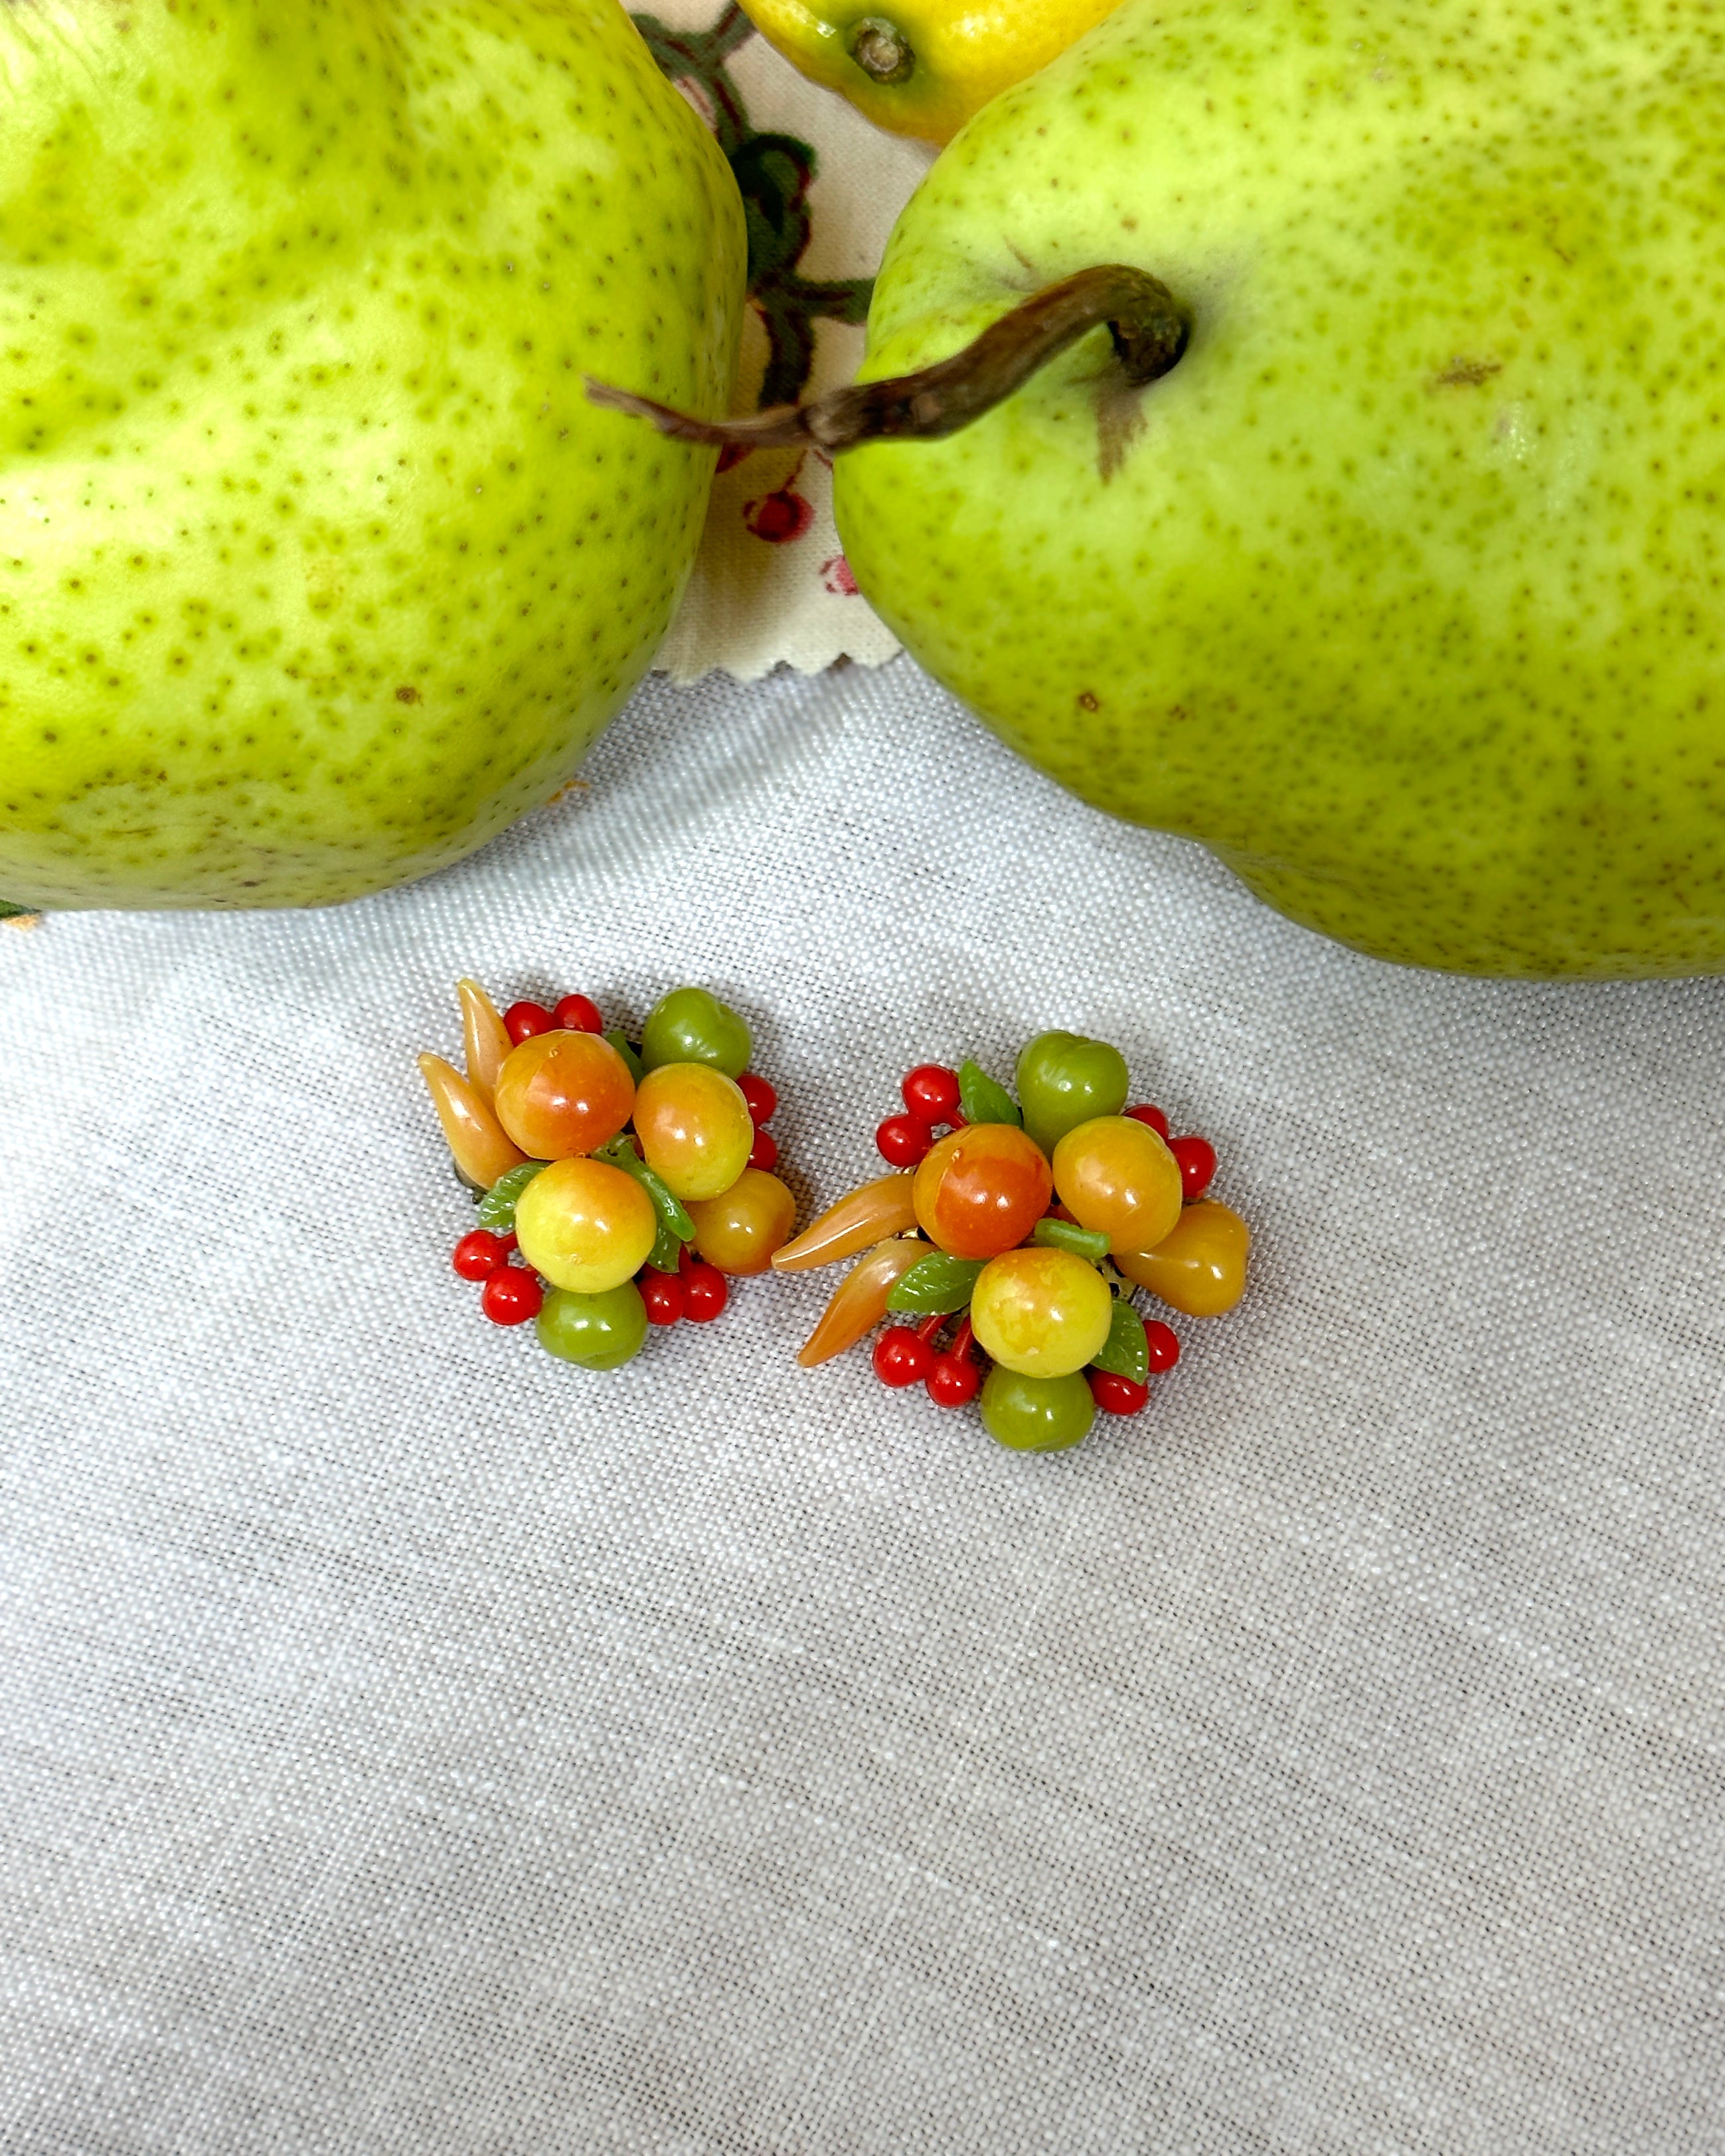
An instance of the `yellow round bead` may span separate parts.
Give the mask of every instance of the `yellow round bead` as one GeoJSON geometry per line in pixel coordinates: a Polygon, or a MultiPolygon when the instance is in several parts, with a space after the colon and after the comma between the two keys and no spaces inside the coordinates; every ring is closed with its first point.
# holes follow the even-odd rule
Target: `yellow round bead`
{"type": "Polygon", "coordinates": [[[1092,1118],[1065,1134],[1055,1146],[1052,1161],[1054,1188],[1061,1202],[1083,1227],[1109,1235],[1111,1255],[1152,1249],[1172,1230],[1179,1217],[1183,1197],[1180,1168],[1166,1142],[1153,1127],[1129,1116],[1112,1116],[1092,1118]]]}
{"type": "Polygon", "coordinates": [[[687,1207],[696,1228],[696,1247],[700,1255],[722,1273],[737,1277],[755,1275],[768,1270],[773,1254],[789,1240],[795,1221],[796,1201],[788,1187],[773,1173],[747,1167],[730,1188],[714,1199],[691,1201],[687,1207]]]}
{"type": "Polygon", "coordinates": [[[646,1163],[683,1203],[716,1197],[733,1185],[746,1167],[754,1143],[754,1127],[745,1096],[734,1081],[712,1065],[693,1063],[663,1065],[644,1076],[634,1096],[634,1125],[646,1163]]]}
{"type": "Polygon", "coordinates": [[[1095,1266],[1073,1252],[1032,1245],[1008,1251],[988,1262],[974,1285],[969,1313],[976,1342],[996,1363],[1022,1376],[1057,1378],[1082,1368],[1102,1346],[1111,1330],[1113,1302],[1109,1288],[1095,1266]]]}
{"type": "Polygon", "coordinates": [[[653,1203],[640,1183],[619,1168],[583,1156],[556,1160],[527,1183],[516,1204],[516,1232],[522,1255],[529,1265],[557,1287],[585,1294],[602,1294],[632,1278],[649,1257],[658,1235],[653,1203]]]}

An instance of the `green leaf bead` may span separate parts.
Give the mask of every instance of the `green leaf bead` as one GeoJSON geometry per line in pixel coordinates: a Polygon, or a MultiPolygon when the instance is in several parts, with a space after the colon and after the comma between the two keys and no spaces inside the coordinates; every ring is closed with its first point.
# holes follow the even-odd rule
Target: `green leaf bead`
{"type": "Polygon", "coordinates": [[[1098,1264],[1108,1253],[1110,1237],[1103,1231],[1086,1229],[1073,1223],[1045,1217],[1037,1223],[1030,1239],[1034,1245],[1063,1250],[1098,1264]]]}
{"type": "Polygon", "coordinates": [[[480,1199],[477,1217],[480,1226],[495,1234],[506,1235],[514,1231],[516,1205],[527,1184],[550,1163],[541,1161],[527,1161],[505,1173],[480,1199]]]}
{"type": "Polygon", "coordinates": [[[640,1056],[627,1040],[622,1029],[614,1028],[605,1032],[603,1037],[614,1047],[624,1061],[634,1082],[638,1085],[644,1074],[640,1056]]]}
{"type": "MultiPolygon", "coordinates": [[[[643,1185],[653,1204],[659,1222],[661,1245],[668,1235],[678,1244],[692,1241],[696,1230],[691,1217],[664,1182],[636,1153],[633,1140],[626,1132],[594,1152],[592,1157],[618,1168],[643,1185]]],[[[671,1270],[675,1269],[675,1254],[673,1250],[671,1270]]],[[[657,1257],[649,1260],[657,1266],[657,1257]]]]}
{"type": "Polygon", "coordinates": [[[1020,1127],[1022,1120],[1019,1109],[1006,1089],[986,1074],[973,1060],[967,1060],[959,1066],[960,1108],[967,1123],[1004,1123],[1020,1127]]]}
{"type": "Polygon", "coordinates": [[[1133,1304],[1122,1299],[1114,1303],[1109,1335],[1104,1344],[1091,1358],[1091,1366],[1098,1369],[1120,1375],[1141,1384],[1147,1383],[1149,1374],[1145,1326],[1133,1304]]]}
{"type": "Polygon", "coordinates": [[[886,1306],[889,1312],[927,1316],[952,1313],[967,1307],[985,1260],[958,1259],[941,1251],[919,1260],[895,1283],[889,1293],[886,1306]]]}

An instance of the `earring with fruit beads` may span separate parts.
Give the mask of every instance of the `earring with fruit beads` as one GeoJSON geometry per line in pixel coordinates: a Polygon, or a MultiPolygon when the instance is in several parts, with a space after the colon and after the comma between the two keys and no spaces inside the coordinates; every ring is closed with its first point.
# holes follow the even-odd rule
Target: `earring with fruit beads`
{"type": "Polygon", "coordinates": [[[468,978],[459,984],[466,1074],[431,1055],[419,1063],[459,1173],[475,1191],[481,1223],[456,1242],[451,1262],[459,1276],[480,1284],[483,1314],[506,1327],[533,1321],[539,1343],[553,1357],[592,1369],[614,1368],[635,1357],[653,1329],[714,1321],[728,1306],[731,1278],[762,1274],[794,1229],[795,1198],[773,1173],[778,1148],[767,1127],[778,1104],[774,1087],[747,1066],[752,1045],[744,1020],[703,988],[672,989],[648,1015],[638,1044],[605,1024],[598,1006],[584,994],[566,994],[552,1005],[521,998],[500,1014],[480,984],[468,978]]]}
{"type": "Polygon", "coordinates": [[[1129,1107],[1126,1060],[1110,1045],[1057,1031],[1028,1042],[1015,1066],[1019,1100],[973,1064],[917,1065],[903,1081],[904,1110],[880,1123],[875,1144],[893,1173],[852,1191],[773,1255],[773,1268],[790,1272],[856,1258],[798,1359],[808,1368],[831,1359],[889,1318],[900,1319],[875,1339],[875,1374],[894,1390],[922,1383],[937,1405],[960,1407],[979,1397],[983,1425],[1005,1447],[1024,1450],[1064,1450],[1088,1434],[1098,1410],[1123,1419],[1144,1411],[1153,1378],[1179,1360],[1179,1340],[1164,1320],[1141,1317],[1132,1296],[1142,1285],[1189,1316],[1219,1315],[1243,1294],[1250,1237],[1238,1214],[1204,1195],[1216,1169],[1214,1149],[1200,1137],[1170,1137],[1166,1115],[1149,1103],[1129,1107]],[[940,1331],[957,1318],[952,1345],[938,1348],[940,1331]]]}

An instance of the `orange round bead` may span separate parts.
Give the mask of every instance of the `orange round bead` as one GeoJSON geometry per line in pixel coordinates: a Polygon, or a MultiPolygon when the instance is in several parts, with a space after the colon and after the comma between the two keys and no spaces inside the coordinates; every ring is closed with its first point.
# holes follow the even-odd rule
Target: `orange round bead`
{"type": "Polygon", "coordinates": [[[1183,1198],[1180,1164],[1160,1135],[1147,1123],[1122,1115],[1091,1118],[1065,1134],[1055,1147],[1052,1165],[1055,1187],[1061,1202],[1084,1228],[1109,1235],[1111,1255],[1152,1250],[1172,1231],[1179,1218],[1183,1198]]]}
{"type": "Polygon", "coordinates": [[[652,1201],[639,1182],[608,1163],[567,1156],[552,1163],[528,1183],[516,1205],[516,1230],[523,1259],[556,1287],[582,1294],[603,1294],[629,1280],[649,1255],[657,1236],[657,1219],[652,1201]]]}
{"type": "Polygon", "coordinates": [[[1019,1374],[1045,1378],[1059,1378],[1084,1367],[1109,1337],[1113,1306],[1111,1292],[1096,1265],[1065,1250],[1032,1247],[1006,1251],[987,1264],[976,1283],[969,1311],[977,1342],[994,1362],[1019,1374]]]}
{"type": "Polygon", "coordinates": [[[644,1076],[634,1099],[634,1128],[647,1163],[680,1201],[705,1200],[728,1190],[745,1169],[756,1136],[747,1100],[733,1080],[711,1065],[685,1062],[661,1065],[644,1076]]]}
{"type": "Polygon", "coordinates": [[[966,1259],[990,1259],[1024,1241],[1047,1208],[1053,1188],[1050,1163],[1034,1142],[1018,1127],[1005,1123],[980,1123],[963,1127],[939,1141],[916,1169],[912,1199],[918,1224],[943,1251],[966,1259]]]}
{"type": "Polygon", "coordinates": [[[588,1153],[614,1137],[628,1122],[634,1103],[634,1084],[618,1050],[600,1036],[583,1032],[559,1029],[528,1037],[511,1050],[498,1071],[493,1099],[497,1118],[513,1142],[531,1158],[548,1160],[588,1153]]]}

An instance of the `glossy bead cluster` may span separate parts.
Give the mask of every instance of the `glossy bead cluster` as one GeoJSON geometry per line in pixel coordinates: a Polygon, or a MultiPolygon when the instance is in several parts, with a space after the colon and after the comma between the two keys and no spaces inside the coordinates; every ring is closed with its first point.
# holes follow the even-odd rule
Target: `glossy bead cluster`
{"type": "Polygon", "coordinates": [[[1244,1292],[1249,1235],[1238,1214],[1206,1196],[1217,1166],[1214,1147],[1198,1134],[1172,1136],[1165,1113],[1150,1103],[1131,1105],[1125,1060],[1108,1044],[1052,1032],[1029,1042],[1016,1061],[1017,1098],[974,1065],[918,1064],[902,1080],[902,1106],[877,1126],[875,1147],[891,1171],[842,1199],[774,1256],[775,1268],[786,1271],[856,1259],[798,1359],[811,1366],[829,1359],[890,1318],[871,1350],[876,1377],[894,1390],[922,1385],[937,1405],[960,1407],[978,1399],[989,1434],[1014,1450],[1060,1450],[1086,1435],[1097,1412],[1128,1418],[1144,1411],[1153,1378],[1173,1368],[1181,1348],[1172,1326],[1136,1308],[1141,1288],[1190,1317],[1221,1314],[1244,1292]]]}
{"type": "Polygon", "coordinates": [[[731,1278],[763,1272],[794,1228],[795,1199],[773,1171],[778,1150],[768,1126],[778,1104],[773,1086],[747,1067],[752,1045],[743,1020],[703,988],[683,987],[662,998],[632,1041],[584,994],[511,1003],[501,1014],[476,982],[459,983],[466,1060],[465,1075],[434,1055],[418,1061],[458,1171],[479,1204],[481,1224],[459,1238],[450,1260],[458,1277],[480,1283],[482,1314],[501,1327],[534,1322],[539,1343],[553,1357],[590,1368],[614,1368],[637,1354],[654,1328],[712,1322],[727,1307],[731,1278]]]}

